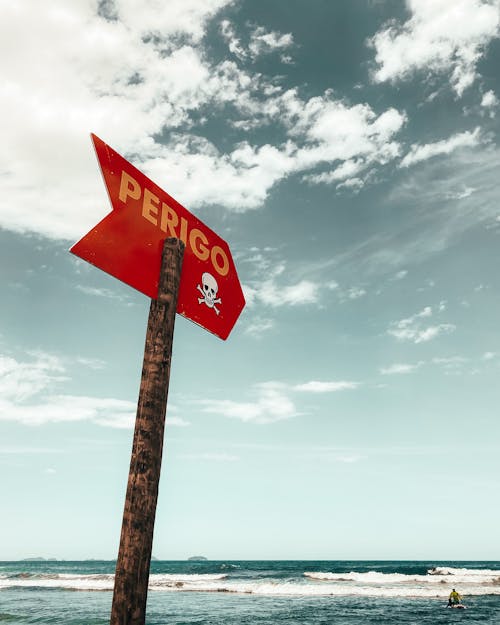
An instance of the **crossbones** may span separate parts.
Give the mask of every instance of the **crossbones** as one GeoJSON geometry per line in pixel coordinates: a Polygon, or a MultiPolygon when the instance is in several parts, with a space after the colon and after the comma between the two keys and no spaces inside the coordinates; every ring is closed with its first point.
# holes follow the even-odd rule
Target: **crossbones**
{"type": "Polygon", "coordinates": [[[204,297],[198,299],[199,304],[205,303],[209,308],[213,308],[218,316],[220,314],[220,310],[214,305],[221,302],[221,298],[216,298],[218,287],[216,280],[210,273],[206,272],[202,274],[202,286],[197,285],[197,288],[204,297]]]}

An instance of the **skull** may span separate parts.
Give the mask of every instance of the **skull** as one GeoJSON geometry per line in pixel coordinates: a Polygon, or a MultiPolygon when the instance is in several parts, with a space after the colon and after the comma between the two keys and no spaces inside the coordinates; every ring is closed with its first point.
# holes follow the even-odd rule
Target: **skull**
{"type": "Polygon", "coordinates": [[[205,298],[205,302],[207,306],[211,308],[214,307],[215,302],[218,289],[218,285],[214,277],[210,273],[206,272],[202,274],[202,279],[203,293],[205,298]]]}

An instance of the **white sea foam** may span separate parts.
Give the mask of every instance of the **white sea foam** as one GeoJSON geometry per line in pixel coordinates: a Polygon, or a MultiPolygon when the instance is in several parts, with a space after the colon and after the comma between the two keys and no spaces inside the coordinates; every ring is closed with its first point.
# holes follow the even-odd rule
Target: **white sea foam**
{"type": "MultiPolygon", "coordinates": [[[[451,578],[449,574],[408,575],[373,571],[362,573],[337,573],[309,572],[304,574],[305,578],[245,580],[234,578],[226,574],[151,574],[149,581],[150,591],[162,592],[221,592],[267,596],[346,596],[398,598],[413,597],[446,599],[453,584],[457,586],[461,594],[466,596],[493,595],[500,595],[500,571],[484,569],[476,570],[471,574],[469,569],[455,569],[451,578]],[[469,580],[459,584],[455,583],[460,579],[469,580]]],[[[112,591],[114,583],[114,574],[79,575],[75,574],[19,574],[11,577],[0,577],[0,589],[12,587],[37,588],[56,588],[68,590],[93,591],[112,591]]]]}
{"type": "Polygon", "coordinates": [[[477,577],[500,577],[500,570],[482,569],[452,568],[454,567],[435,567],[427,571],[428,574],[433,576],[437,575],[444,576],[477,577]]]}
{"type": "MultiPolygon", "coordinates": [[[[70,590],[105,591],[114,589],[114,574],[91,574],[87,575],[69,574],[60,574],[22,575],[0,578],[0,588],[18,587],[33,588],[57,588],[70,590]]],[[[149,588],[154,589],[182,589],[185,584],[195,591],[199,584],[220,581],[228,576],[224,574],[195,574],[191,575],[185,574],[152,574],[149,579],[149,588]]]]}
{"type": "Polygon", "coordinates": [[[346,581],[360,583],[372,583],[383,584],[425,581],[427,576],[421,575],[409,575],[394,573],[389,574],[372,571],[364,573],[352,572],[347,573],[313,572],[305,572],[304,575],[308,578],[320,581],[346,581]]]}
{"type": "MultiPolygon", "coordinates": [[[[259,584],[253,583],[242,584],[234,583],[229,583],[215,588],[207,587],[203,589],[199,587],[197,590],[240,593],[247,593],[257,595],[306,596],[350,596],[395,598],[400,597],[410,598],[414,597],[437,598],[447,599],[450,589],[429,588],[413,586],[388,586],[384,587],[376,586],[325,584],[310,585],[298,583],[259,584]]],[[[462,591],[466,596],[491,594],[500,595],[500,587],[489,587],[478,589],[467,588],[462,591]]]]}
{"type": "Polygon", "coordinates": [[[453,569],[454,573],[446,573],[436,572],[438,569],[431,569],[427,575],[410,575],[395,573],[383,573],[375,571],[371,571],[363,573],[355,572],[343,573],[321,572],[305,572],[303,575],[310,579],[320,581],[351,582],[362,584],[375,584],[379,585],[394,584],[455,584],[500,584],[500,570],[478,569],[453,569]],[[451,580],[450,575],[454,575],[451,580]]]}
{"type": "Polygon", "coordinates": [[[51,576],[45,575],[46,576],[13,577],[15,578],[0,579],[0,588],[47,588],[73,590],[86,590],[99,591],[112,590],[114,585],[114,576],[94,575],[55,575],[51,576]]]}
{"type": "Polygon", "coordinates": [[[317,587],[317,581],[325,586],[325,594],[370,596],[379,597],[447,597],[450,591],[450,585],[458,586],[462,595],[500,595],[500,571],[489,569],[465,569],[437,567],[428,571],[426,575],[410,575],[398,573],[384,573],[376,571],[339,573],[331,572],[305,572],[304,576],[317,587]]]}

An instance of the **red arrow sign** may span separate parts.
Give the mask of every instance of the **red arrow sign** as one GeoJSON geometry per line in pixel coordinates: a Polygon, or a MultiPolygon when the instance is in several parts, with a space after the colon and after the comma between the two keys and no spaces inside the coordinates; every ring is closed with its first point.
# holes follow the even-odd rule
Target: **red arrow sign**
{"type": "Polygon", "coordinates": [[[177,312],[223,339],[227,338],[244,306],[245,301],[228,244],[185,208],[94,134],[92,138],[113,210],[87,234],[71,248],[71,252],[156,300],[163,244],[166,237],[179,238],[186,244],[179,291],[177,312]]]}

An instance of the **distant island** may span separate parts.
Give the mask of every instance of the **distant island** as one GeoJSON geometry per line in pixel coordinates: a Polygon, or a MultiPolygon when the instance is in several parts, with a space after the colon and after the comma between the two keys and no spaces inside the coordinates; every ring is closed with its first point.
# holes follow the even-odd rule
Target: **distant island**
{"type": "Polygon", "coordinates": [[[21,561],[26,562],[44,562],[49,561],[53,562],[54,561],[59,561],[57,560],[59,559],[55,558],[33,557],[31,558],[27,558],[21,559],[21,561]]]}
{"type": "Polygon", "coordinates": [[[207,558],[203,556],[193,556],[188,558],[188,561],[208,561],[208,558],[207,558]]]}

